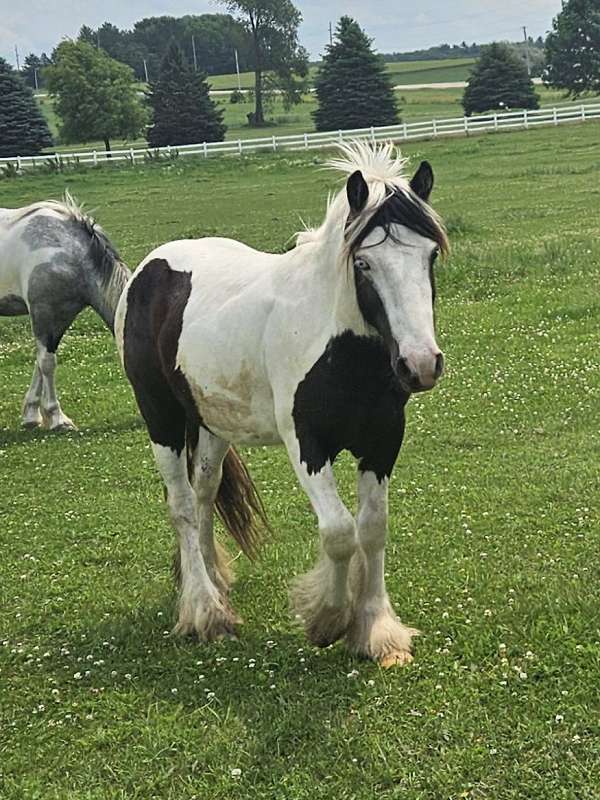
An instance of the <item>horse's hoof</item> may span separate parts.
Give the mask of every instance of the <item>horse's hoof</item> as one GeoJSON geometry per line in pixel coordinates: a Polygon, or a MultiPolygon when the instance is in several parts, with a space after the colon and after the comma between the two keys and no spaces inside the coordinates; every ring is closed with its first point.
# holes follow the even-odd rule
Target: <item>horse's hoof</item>
{"type": "Polygon", "coordinates": [[[52,432],[62,432],[77,431],[78,429],[76,425],[70,420],[63,420],[48,429],[52,432]]]}
{"type": "Polygon", "coordinates": [[[41,426],[42,422],[41,417],[40,420],[22,420],[21,427],[26,430],[32,430],[36,429],[41,426]]]}
{"type": "Polygon", "coordinates": [[[387,654],[378,660],[379,665],[384,669],[388,669],[397,666],[404,666],[409,664],[413,661],[413,657],[408,651],[396,651],[387,654]]]}

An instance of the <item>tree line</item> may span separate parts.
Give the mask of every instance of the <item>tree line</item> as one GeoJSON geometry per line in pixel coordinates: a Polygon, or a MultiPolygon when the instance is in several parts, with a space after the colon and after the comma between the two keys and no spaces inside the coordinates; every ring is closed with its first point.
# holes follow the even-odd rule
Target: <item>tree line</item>
{"type": "MultiPolygon", "coordinates": [[[[190,54],[174,34],[165,42],[158,22],[177,19],[162,17],[136,23],[135,29],[145,30],[149,41],[164,49],[146,94],[139,89],[134,68],[110,55],[93,31],[83,29],[77,41],[62,41],[49,59],[27,62],[26,69],[40,72],[54,101],[61,123],[61,140],[66,143],[103,140],[109,150],[111,138],[136,138],[144,132],[151,147],[220,140],[226,135],[222,110],[209,95],[208,68],[199,68],[200,47],[190,54]]],[[[400,120],[398,103],[383,57],[374,52],[371,40],[352,17],[341,17],[332,43],[327,47],[314,82],[318,105],[313,114],[317,130],[354,128],[395,124],[400,120]]],[[[297,39],[301,15],[290,0],[219,0],[231,14],[180,18],[187,22],[177,29],[189,38],[189,21],[211,18],[244,34],[248,47],[246,56],[255,74],[255,110],[249,116],[249,125],[264,125],[264,93],[277,87],[286,103],[300,102],[306,87],[308,55],[297,39]]],[[[566,0],[546,41],[544,81],[576,97],[588,92],[600,93],[600,0],[566,0]]],[[[521,55],[509,44],[495,43],[482,47],[462,100],[466,114],[505,108],[536,108],[539,101],[521,55]]],[[[51,137],[29,86],[0,58],[0,156],[35,153],[51,145],[51,137]]],[[[107,24],[97,30],[107,33],[107,24]]],[[[173,31],[170,21],[164,30],[173,31]]]]}

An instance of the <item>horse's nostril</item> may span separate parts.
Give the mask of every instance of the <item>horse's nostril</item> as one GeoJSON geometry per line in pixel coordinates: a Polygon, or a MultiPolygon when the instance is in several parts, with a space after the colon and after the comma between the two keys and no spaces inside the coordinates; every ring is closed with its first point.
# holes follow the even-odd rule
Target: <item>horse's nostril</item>
{"type": "Polygon", "coordinates": [[[435,369],[434,374],[436,380],[442,376],[444,369],[444,357],[442,353],[439,353],[436,357],[435,369]]]}
{"type": "Polygon", "coordinates": [[[397,376],[401,379],[409,383],[413,375],[406,361],[403,357],[399,357],[396,362],[395,369],[397,376]]]}

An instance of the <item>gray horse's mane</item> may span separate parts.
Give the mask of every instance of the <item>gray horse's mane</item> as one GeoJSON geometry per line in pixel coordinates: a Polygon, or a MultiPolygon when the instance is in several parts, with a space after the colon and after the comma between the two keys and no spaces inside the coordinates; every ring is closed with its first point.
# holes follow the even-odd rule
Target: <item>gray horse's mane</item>
{"type": "Polygon", "coordinates": [[[75,223],[85,234],[89,238],[90,246],[90,254],[94,270],[104,294],[107,304],[112,307],[116,307],[121,292],[130,274],[128,269],[120,257],[119,253],[102,228],[91,215],[84,211],[83,205],[77,202],[69,192],[65,190],[63,201],[49,200],[39,201],[20,210],[13,219],[14,223],[39,211],[51,211],[75,223]]]}

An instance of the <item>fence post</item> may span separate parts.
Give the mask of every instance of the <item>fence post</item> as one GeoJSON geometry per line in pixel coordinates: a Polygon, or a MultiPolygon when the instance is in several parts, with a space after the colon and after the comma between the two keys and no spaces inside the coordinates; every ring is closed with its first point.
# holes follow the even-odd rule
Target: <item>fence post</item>
{"type": "Polygon", "coordinates": [[[524,115],[524,128],[527,129],[528,129],[528,112],[525,108],[523,113],[524,115]]]}
{"type": "Polygon", "coordinates": [[[403,124],[403,139],[407,139],[407,134],[408,136],[407,129],[407,124],[405,121],[403,124]]]}
{"type": "Polygon", "coordinates": [[[97,153],[95,149],[93,152],[93,162],[94,166],[97,166],[97,153]]]}
{"type": "Polygon", "coordinates": [[[17,155],[17,168],[20,172],[22,165],[21,160],[21,156],[19,155],[17,155]]]}
{"type": "Polygon", "coordinates": [[[464,129],[467,136],[469,135],[469,124],[468,117],[465,116],[463,119],[464,119],[464,129]]]}
{"type": "Polygon", "coordinates": [[[54,156],[55,161],[58,167],[59,165],[60,167],[60,158],[58,153],[55,153],[54,156]]]}
{"type": "Polygon", "coordinates": [[[276,151],[277,147],[276,139],[275,135],[273,135],[272,140],[272,148],[274,152],[276,151]]]}
{"type": "Polygon", "coordinates": [[[238,149],[239,155],[242,155],[242,140],[240,139],[238,139],[238,149]]]}
{"type": "Polygon", "coordinates": [[[208,156],[208,151],[207,144],[206,140],[203,144],[203,149],[204,157],[207,158],[208,156]]]}
{"type": "Polygon", "coordinates": [[[433,136],[436,137],[437,135],[437,122],[434,118],[432,121],[432,128],[433,136]]]}
{"type": "Polygon", "coordinates": [[[557,109],[555,106],[553,109],[553,121],[554,125],[558,125],[558,118],[557,109]]]}
{"type": "Polygon", "coordinates": [[[493,119],[494,121],[494,129],[497,130],[498,128],[498,117],[497,113],[494,113],[493,119]]]}
{"type": "Polygon", "coordinates": [[[586,119],[585,112],[585,107],[582,103],[581,108],[581,119],[583,123],[586,119]]]}
{"type": "Polygon", "coordinates": [[[343,142],[343,134],[342,130],[338,130],[338,138],[340,142],[343,142]]]}
{"type": "Polygon", "coordinates": [[[133,148],[134,147],[130,147],[130,157],[133,165],[134,163],[135,165],[135,156],[133,148]]]}
{"type": "Polygon", "coordinates": [[[304,133],[304,147],[307,148],[308,148],[308,134],[306,133],[304,133]]]}
{"type": "Polygon", "coordinates": [[[375,133],[374,126],[371,126],[371,140],[374,145],[375,142],[375,133]]]}

